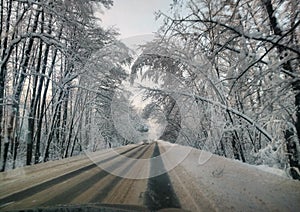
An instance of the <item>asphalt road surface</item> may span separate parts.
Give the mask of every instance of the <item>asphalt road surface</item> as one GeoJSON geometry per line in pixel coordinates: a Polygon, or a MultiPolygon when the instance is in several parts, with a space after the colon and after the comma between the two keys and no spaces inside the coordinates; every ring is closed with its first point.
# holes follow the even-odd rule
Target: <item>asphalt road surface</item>
{"type": "Polygon", "coordinates": [[[132,145],[116,149],[111,149],[58,161],[54,161],[14,170],[0,174],[0,211],[11,211],[25,209],[29,209],[49,211],[79,211],[79,207],[85,211],[238,211],[297,211],[300,207],[300,182],[267,173],[253,167],[245,165],[239,162],[226,159],[214,155],[208,158],[207,162],[199,165],[198,160],[201,151],[185,147],[170,145],[164,142],[155,142],[150,144],[138,145],[132,145]],[[175,150],[164,157],[156,157],[169,151],[169,149],[175,150]],[[182,154],[189,151],[188,155],[182,154]],[[176,166],[172,167],[175,160],[176,166]],[[181,156],[183,160],[178,160],[181,156]]]}

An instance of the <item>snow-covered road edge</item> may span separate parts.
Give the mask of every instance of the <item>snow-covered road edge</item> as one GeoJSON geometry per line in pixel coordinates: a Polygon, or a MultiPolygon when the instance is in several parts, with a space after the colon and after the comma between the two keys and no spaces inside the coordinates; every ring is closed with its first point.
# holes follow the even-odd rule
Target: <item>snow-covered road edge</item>
{"type": "Polygon", "coordinates": [[[211,155],[209,153],[188,147],[173,144],[169,144],[159,140],[160,145],[172,149],[173,154],[167,154],[164,162],[166,167],[179,156],[181,151],[185,151],[190,150],[190,154],[179,164],[189,175],[193,177],[193,182],[212,203],[215,210],[230,211],[293,211],[300,208],[300,182],[289,178],[276,175],[274,171],[270,173],[255,166],[242,163],[239,161],[233,160],[215,155],[211,156],[206,163],[199,165],[198,161],[201,154],[211,155]]]}

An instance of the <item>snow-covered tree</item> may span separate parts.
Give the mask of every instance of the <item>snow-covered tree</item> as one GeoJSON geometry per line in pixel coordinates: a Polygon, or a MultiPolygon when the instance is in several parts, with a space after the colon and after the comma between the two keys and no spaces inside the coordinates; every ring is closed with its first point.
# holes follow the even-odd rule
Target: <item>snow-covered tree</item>
{"type": "Polygon", "coordinates": [[[45,0],[1,0],[0,21],[0,55],[1,59],[0,66],[0,140],[1,171],[5,170],[7,163],[12,167],[21,166],[57,158],[68,157],[82,150],[85,145],[97,129],[91,127],[96,126],[94,96],[106,90],[113,91],[124,74],[117,64],[124,60],[124,56],[114,60],[108,64],[108,60],[126,52],[125,47],[120,44],[115,45],[117,32],[110,30],[106,30],[99,26],[99,21],[95,15],[95,9],[102,7],[108,8],[112,6],[112,0],[87,1],[83,0],[61,0],[57,1],[45,0]],[[102,69],[87,70],[88,64],[95,62],[95,55],[100,52],[108,51],[106,47],[112,45],[110,58],[98,58],[98,66],[107,67],[102,69]],[[87,83],[87,78],[92,78],[97,72],[101,72],[100,81],[93,80],[87,83]]]}
{"type": "MultiPolygon", "coordinates": [[[[132,73],[134,77],[138,70],[142,70],[144,75],[150,77],[154,80],[169,81],[165,76],[166,72],[173,74],[188,88],[187,92],[179,92],[195,100],[189,104],[196,104],[200,112],[199,118],[203,117],[196,129],[190,128],[188,135],[199,144],[198,148],[203,147],[202,143],[212,151],[225,156],[251,163],[262,163],[287,169],[294,178],[299,178],[299,137],[300,133],[299,104],[299,20],[298,12],[300,6],[293,1],[273,1],[269,0],[255,1],[232,0],[228,1],[198,0],[173,1],[172,8],[174,13],[170,16],[160,13],[156,15],[164,20],[158,39],[144,47],[144,51],[134,64],[132,73]]],[[[172,92],[162,85],[160,92],[172,92]]]]}

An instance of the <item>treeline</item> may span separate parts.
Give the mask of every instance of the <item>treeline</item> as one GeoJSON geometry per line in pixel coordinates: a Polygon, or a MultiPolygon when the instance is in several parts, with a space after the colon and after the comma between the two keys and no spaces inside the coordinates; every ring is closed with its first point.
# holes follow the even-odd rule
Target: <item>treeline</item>
{"type": "Polygon", "coordinates": [[[112,0],[87,1],[83,0],[1,0],[0,29],[1,34],[0,45],[1,68],[0,75],[0,143],[1,172],[9,168],[47,161],[51,159],[64,158],[77,154],[86,149],[94,150],[100,148],[101,142],[112,138],[102,132],[107,121],[102,117],[107,116],[107,106],[115,88],[125,74],[120,64],[128,59],[128,52],[124,45],[116,41],[115,37],[117,33],[111,30],[104,30],[95,15],[95,9],[112,7],[112,0]]]}

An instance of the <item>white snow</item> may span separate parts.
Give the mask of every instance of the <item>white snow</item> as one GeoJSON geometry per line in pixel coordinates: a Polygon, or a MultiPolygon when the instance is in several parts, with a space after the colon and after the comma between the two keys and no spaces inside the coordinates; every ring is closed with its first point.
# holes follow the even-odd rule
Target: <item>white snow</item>
{"type": "Polygon", "coordinates": [[[178,146],[178,144],[174,143],[167,142],[162,140],[157,140],[160,144],[167,147],[178,146]]]}
{"type": "Polygon", "coordinates": [[[163,154],[162,156],[166,170],[174,165],[174,161],[181,161],[177,158],[182,156],[182,152],[190,152],[174,169],[176,170],[178,166],[194,178],[193,183],[198,186],[205,197],[210,201],[212,206],[218,211],[293,211],[300,208],[300,182],[286,177],[281,177],[285,175],[280,170],[264,166],[256,166],[245,164],[239,161],[233,160],[188,147],[176,145],[168,145],[161,141],[163,148],[167,149],[172,149],[169,154],[163,154]],[[204,163],[199,163],[199,157],[206,159],[204,163]]]}
{"type": "MultiPolygon", "coordinates": [[[[284,170],[277,168],[271,167],[264,165],[256,165],[258,166],[253,166],[256,167],[258,169],[272,174],[286,178],[290,178],[284,170]]],[[[251,166],[250,164],[249,166],[251,166]]]]}

